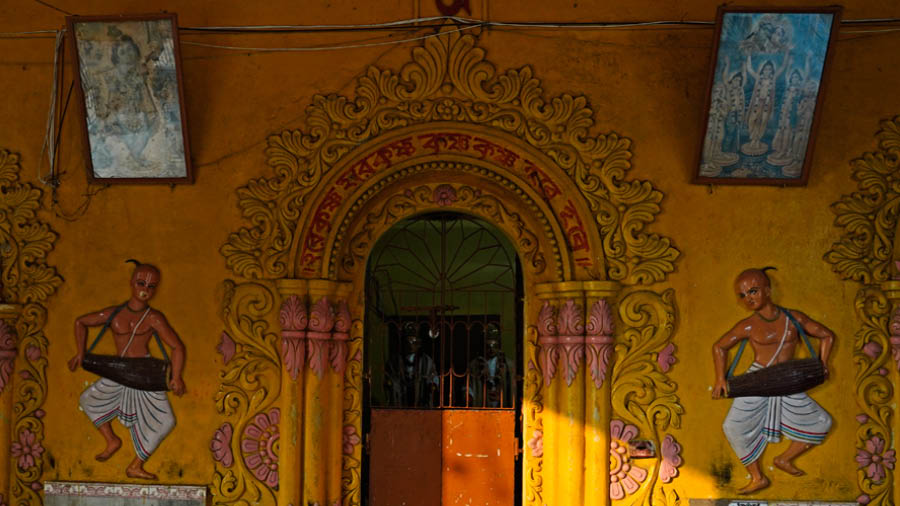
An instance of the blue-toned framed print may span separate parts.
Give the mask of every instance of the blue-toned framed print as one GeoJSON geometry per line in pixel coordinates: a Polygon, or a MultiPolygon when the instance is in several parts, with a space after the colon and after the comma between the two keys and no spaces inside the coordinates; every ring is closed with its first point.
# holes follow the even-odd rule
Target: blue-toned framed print
{"type": "Polygon", "coordinates": [[[823,96],[823,87],[841,12],[841,7],[759,10],[750,7],[724,7],[719,8],[701,150],[693,179],[694,183],[737,184],[802,185],[807,182],[815,132],[823,96]]]}

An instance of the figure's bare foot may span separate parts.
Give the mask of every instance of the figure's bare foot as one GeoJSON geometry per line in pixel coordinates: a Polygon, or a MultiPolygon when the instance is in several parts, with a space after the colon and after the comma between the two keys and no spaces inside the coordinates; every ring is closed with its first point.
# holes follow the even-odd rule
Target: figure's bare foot
{"type": "Polygon", "coordinates": [[[773,462],[774,466],[787,473],[794,476],[801,476],[805,474],[805,472],[793,465],[791,461],[786,459],[781,456],[777,456],[773,462]]]}
{"type": "Polygon", "coordinates": [[[122,444],[121,439],[113,434],[111,434],[111,438],[107,438],[107,446],[105,450],[95,456],[95,459],[100,462],[103,462],[107,460],[114,454],[118,451],[122,444]]]}
{"type": "Polygon", "coordinates": [[[737,492],[741,495],[746,495],[763,489],[769,486],[770,482],[767,477],[762,476],[758,479],[754,479],[746,486],[737,492]]]}
{"type": "Polygon", "coordinates": [[[156,480],[159,478],[154,474],[147,471],[143,468],[143,461],[136,457],[126,469],[126,474],[128,477],[135,478],[150,480],[156,480]]]}

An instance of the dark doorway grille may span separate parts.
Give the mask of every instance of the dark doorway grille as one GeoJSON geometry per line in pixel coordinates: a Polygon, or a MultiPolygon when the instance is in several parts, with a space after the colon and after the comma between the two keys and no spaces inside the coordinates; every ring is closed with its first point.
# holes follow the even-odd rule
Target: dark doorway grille
{"type": "Polygon", "coordinates": [[[505,238],[490,225],[478,219],[455,213],[434,213],[411,218],[398,223],[380,239],[370,258],[367,271],[366,356],[367,399],[371,408],[387,407],[421,409],[438,408],[468,408],[515,409],[517,404],[520,347],[521,275],[515,251],[505,238]]]}

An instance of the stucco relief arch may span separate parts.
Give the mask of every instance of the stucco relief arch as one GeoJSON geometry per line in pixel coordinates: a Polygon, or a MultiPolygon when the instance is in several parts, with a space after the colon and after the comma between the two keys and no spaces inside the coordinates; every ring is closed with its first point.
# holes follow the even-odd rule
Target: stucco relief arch
{"type": "Polygon", "coordinates": [[[645,505],[673,475],[659,459],[644,471],[642,483],[596,487],[609,478],[610,421],[613,416],[661,446],[665,430],[680,423],[681,408],[661,354],[673,354],[674,296],[642,288],[665,280],[679,254],[669,239],[645,230],[659,212],[662,194],[646,181],[629,180],[630,141],[615,134],[592,135],[593,115],[585,97],[564,95],[547,99],[529,66],[499,73],[472,36],[450,31],[412,50],[412,59],[397,72],[372,67],[359,79],[355,97],[316,95],[307,111],[306,130],[286,130],[268,138],[267,161],[274,174],[254,179],[237,191],[246,225],[231,235],[220,251],[240,282],[226,281],[222,312],[226,329],[220,348],[227,357],[217,406],[237,435],[262,415],[281,418],[278,490],[261,478],[234,441],[235,467],[217,464],[213,493],[222,504],[253,500],[265,504],[360,504],[361,420],[362,290],[357,289],[373,242],[398,218],[435,209],[456,210],[483,217],[500,228],[516,247],[526,269],[524,435],[528,442],[523,467],[524,504],[605,504],[625,489],[645,505]],[[617,369],[609,370],[614,346],[617,369]]]}

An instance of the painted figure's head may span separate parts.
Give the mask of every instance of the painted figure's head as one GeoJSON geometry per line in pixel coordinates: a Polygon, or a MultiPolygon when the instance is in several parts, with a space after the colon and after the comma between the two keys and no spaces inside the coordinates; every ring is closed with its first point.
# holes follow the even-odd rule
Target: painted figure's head
{"type": "Polygon", "coordinates": [[[735,72],[731,77],[729,81],[729,83],[733,86],[739,86],[743,84],[743,77],[741,72],[735,72]]]}
{"type": "Polygon", "coordinates": [[[485,330],[486,335],[485,340],[486,353],[488,358],[492,358],[501,352],[501,340],[499,327],[494,323],[488,323],[485,330]]]}
{"type": "Polygon", "coordinates": [[[145,264],[133,259],[130,259],[126,262],[135,263],[135,268],[132,274],[130,285],[132,293],[132,299],[147,303],[155,296],[157,287],[161,279],[161,275],[159,269],[150,264],[145,264]]]}
{"type": "Polygon", "coordinates": [[[774,64],[770,61],[766,61],[763,65],[761,72],[764,78],[771,78],[774,74],[774,64]]]}
{"type": "Polygon", "coordinates": [[[791,72],[791,74],[789,80],[790,85],[794,86],[798,86],[801,84],[802,80],[802,76],[798,70],[795,70],[791,72]]]}
{"type": "Polygon", "coordinates": [[[402,328],[402,344],[405,349],[407,354],[414,354],[419,352],[421,346],[421,342],[418,333],[418,325],[413,322],[406,322],[402,328]]]}
{"type": "Polygon", "coordinates": [[[111,62],[115,65],[121,64],[127,66],[134,65],[139,61],[140,55],[140,50],[139,48],[132,38],[126,35],[122,35],[119,39],[118,43],[114,45],[111,56],[111,62]]]}
{"type": "Polygon", "coordinates": [[[738,276],[735,282],[735,292],[741,302],[749,309],[756,312],[771,303],[771,285],[770,280],[765,271],[775,269],[772,267],[765,267],[761,269],[746,269],[738,276]]]}

